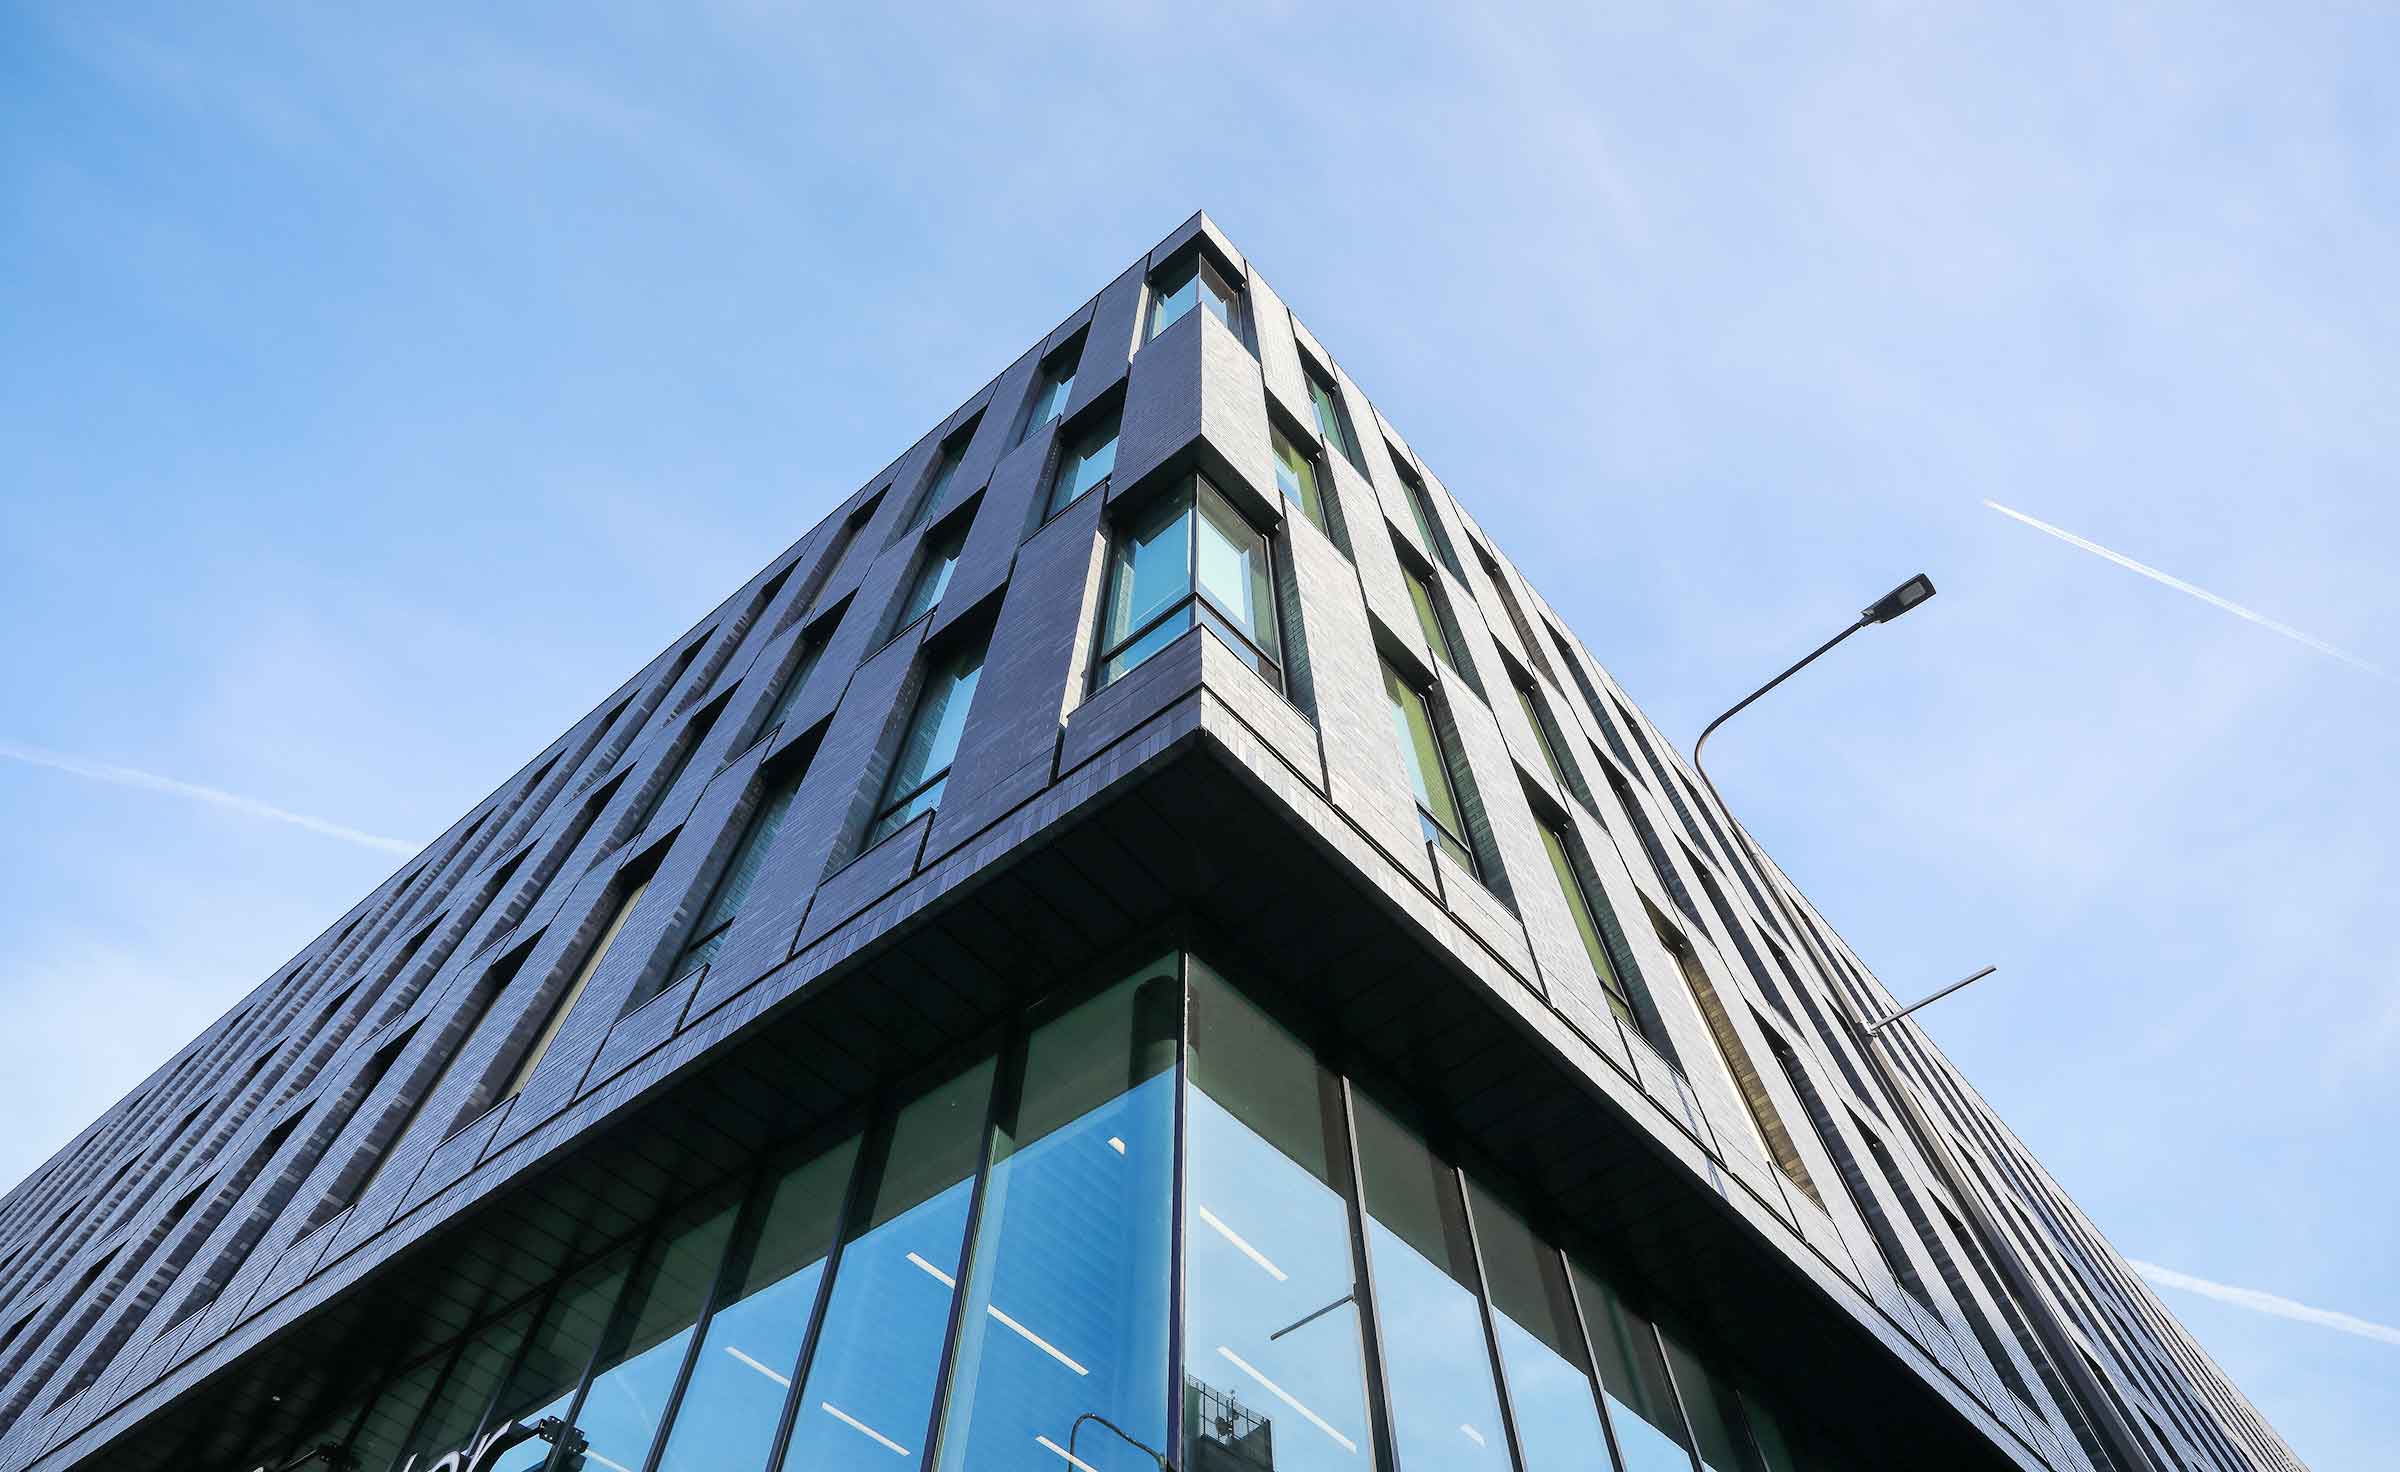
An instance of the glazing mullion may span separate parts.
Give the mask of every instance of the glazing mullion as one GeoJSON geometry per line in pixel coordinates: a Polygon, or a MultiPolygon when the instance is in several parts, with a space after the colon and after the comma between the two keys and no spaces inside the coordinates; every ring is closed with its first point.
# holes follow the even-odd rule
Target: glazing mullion
{"type": "Polygon", "coordinates": [[[1674,1400],[1679,1424],[1683,1427],[1685,1447],[1697,1472],[1710,1472],[1700,1459],[1698,1434],[1686,1404],[1683,1390],[1677,1379],[1673,1360],[1666,1352],[1666,1344],[1656,1322],[1644,1318],[1647,1334],[1656,1350],[1660,1366],[1674,1400]]]}
{"type": "Polygon", "coordinates": [[[865,1193],[870,1176],[880,1171],[891,1142],[892,1128],[899,1106],[897,1101],[886,1101],[884,1107],[872,1110],[855,1155],[826,1256],[764,1467],[775,1470],[783,1464],[849,1236],[866,1204],[865,1193]]]}
{"type": "Polygon", "coordinates": [[[1185,1213],[1187,1209],[1188,1045],[1191,1032],[1191,953],[1188,946],[1177,949],[1175,974],[1179,1000],[1173,1079],[1169,1260],[1169,1372],[1167,1377],[1166,1446],[1177,1451],[1186,1445],[1183,1413],[1188,1367],[1185,1341],[1186,1331],[1185,1213]]]}
{"type": "Polygon", "coordinates": [[[1603,1434],[1612,1463],[1618,1469],[1625,1467],[1625,1457],[1618,1440],[1608,1402],[1599,1377],[1597,1348],[1591,1337],[1590,1322],[1577,1276],[1561,1251],[1546,1248],[1557,1261],[1571,1309],[1578,1340],[1584,1351],[1586,1373],[1598,1411],[1603,1434]]]}
{"type": "Polygon", "coordinates": [[[572,1275],[570,1271],[563,1269],[553,1275],[546,1287],[529,1296],[539,1300],[534,1315],[507,1366],[501,1374],[479,1417],[468,1444],[473,1445],[494,1428],[494,1419],[527,1355],[532,1352],[538,1336],[564,1285],[572,1275]]]}
{"type": "MultiPolygon", "coordinates": [[[[663,1214],[638,1235],[626,1263],[624,1282],[617,1289],[617,1298],[598,1332],[561,1418],[562,1425],[570,1432],[577,1431],[577,1421],[601,1360],[610,1350],[613,1333],[622,1323],[647,1254],[656,1246],[663,1232],[665,1218],[663,1214]]],[[[555,1445],[539,1464],[543,1470],[556,1464],[559,1449],[555,1445]]],[[[604,1253],[593,1261],[602,1261],[608,1254],[604,1253]]],[[[561,1275],[563,1284],[569,1275],[561,1275]]],[[[626,1250],[621,1246],[611,1251],[626,1250]]]]}
{"type": "Polygon", "coordinates": [[[752,1183],[745,1189],[737,1218],[688,1336],[689,1342],[666,1400],[664,1400],[652,1441],[638,1472],[653,1472],[668,1443],[697,1359],[706,1343],[708,1328],[732,1278],[734,1264],[755,1250],[765,1217],[767,1175],[754,1169],[752,1183]]]}
{"type": "Polygon", "coordinates": [[[1503,1430],[1508,1444],[1512,1465],[1524,1472],[1526,1462],[1509,1391],[1507,1371],[1499,1346],[1482,1247],[1476,1228],[1473,1200],[1463,1172],[1452,1166],[1449,1173],[1458,1196],[1461,1214],[1465,1224],[1471,1260],[1476,1279],[1474,1290],[1479,1309],[1488,1356],[1491,1361],[1503,1430]]]}
{"type": "Polygon", "coordinates": [[[973,1278],[975,1254],[1000,1121],[1013,1116],[1022,1085],[1024,1020],[1021,1012],[1006,1025],[999,1044],[980,1137],[981,1150],[971,1191],[952,1288],[952,1300],[918,1464],[926,1472],[935,1466],[973,1278]]]}
{"type": "Polygon", "coordinates": [[[1345,1075],[1336,1078],[1340,1110],[1351,1237],[1355,1298],[1363,1323],[1362,1343],[1368,1387],[1368,1407],[1378,1467],[1392,1468],[1398,1465],[1389,1409],[1390,1388],[1385,1373],[1380,1317],[1375,1306],[1363,1192],[1363,1168],[1356,1142],[1355,1109],[1350,1082],[1345,1075]]]}

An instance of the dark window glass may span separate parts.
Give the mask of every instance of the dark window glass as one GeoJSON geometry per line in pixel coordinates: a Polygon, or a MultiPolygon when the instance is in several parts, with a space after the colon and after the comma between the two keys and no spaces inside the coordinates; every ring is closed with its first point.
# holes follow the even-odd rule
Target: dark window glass
{"type": "Polygon", "coordinates": [[[1572,1472],[1609,1467],[1606,1443],[1582,1339],[1559,1253],[1537,1239],[1524,1222],[1470,1182],[1469,1191],[1508,1396],[1527,1472],[1572,1472]]]}
{"type": "Polygon", "coordinates": [[[1595,974],[1607,994],[1610,1009],[1624,1026],[1638,1033],[1644,1032],[1627,988],[1611,956],[1592,897],[1586,891],[1561,831],[1547,819],[1537,819],[1549,860],[1595,974]]]}
{"type": "Polygon", "coordinates": [[[950,498],[954,479],[968,449],[980,418],[979,415],[944,440],[924,489],[904,531],[911,530],[926,523],[950,498]]]}
{"type": "Polygon", "coordinates": [[[1691,1462],[1684,1448],[1686,1435],[1656,1334],[1648,1321],[1625,1306],[1606,1282],[1571,1261],[1571,1273],[1583,1310],[1588,1337],[1597,1358],[1604,1398],[1626,1472],[1690,1472],[1691,1462]]]}
{"type": "Polygon", "coordinates": [[[798,791],[802,774],[796,767],[772,777],[699,917],[693,935],[669,972],[670,985],[714,960],[756,881],[798,791]]]}
{"type": "Polygon", "coordinates": [[[1027,437],[1062,413],[1072,393],[1084,339],[1080,334],[1051,355],[1041,366],[1025,426],[1027,437]]]}
{"type": "Polygon", "coordinates": [[[1105,482],[1113,470],[1120,425],[1120,410],[1114,406],[1095,416],[1080,416],[1069,440],[1061,449],[1048,503],[1047,515],[1054,515],[1089,491],[1105,482]]]}
{"type": "Polygon", "coordinates": [[[1353,1095],[1371,1269],[1396,1450],[1403,1466],[1506,1471],[1510,1461],[1476,1293],[1474,1257],[1455,1171],[1433,1158],[1419,1140],[1370,1101],[1353,1095]]]}
{"type": "Polygon", "coordinates": [[[860,1219],[849,1231],[798,1404],[792,1434],[782,1465],[786,1472],[884,1472],[918,1465],[930,1421],[994,1070],[988,1059],[901,1109],[875,1167],[877,1174],[860,1219]]]}
{"type": "Polygon", "coordinates": [[[763,732],[771,731],[782,725],[788,717],[804,690],[809,676],[824,652],[826,639],[804,633],[799,640],[800,647],[789,672],[785,677],[773,704],[758,729],[763,732]]]}
{"type": "Polygon", "coordinates": [[[1269,548],[1266,538],[1238,514],[1205,478],[1197,478],[1172,494],[1145,505],[1126,525],[1114,548],[1100,659],[1100,683],[1108,684],[1136,667],[1198,621],[1261,674],[1280,685],[1281,666],[1269,548]]]}
{"type": "Polygon", "coordinates": [[[421,1422],[407,1444],[407,1451],[421,1467],[469,1445],[532,1320],[534,1309],[531,1304],[486,1326],[468,1339],[427,1407],[421,1422]]]}
{"type": "Polygon", "coordinates": [[[938,604],[953,574],[963,543],[965,530],[963,526],[927,546],[922,556],[916,576],[894,619],[893,627],[895,631],[906,627],[933,610],[938,604]]]}
{"type": "Polygon", "coordinates": [[[1154,337],[1197,305],[1203,306],[1237,334],[1241,331],[1239,291],[1206,255],[1197,252],[1173,266],[1153,283],[1153,303],[1149,337],[1154,337]]]}
{"type": "Polygon", "coordinates": [[[710,735],[714,724],[725,708],[725,701],[719,700],[698,711],[686,724],[686,731],[677,745],[665,776],[653,789],[632,831],[638,833],[645,828],[683,777],[710,735]]]}
{"type": "Polygon", "coordinates": [[[1322,375],[1311,368],[1306,370],[1312,406],[1320,433],[1325,442],[1357,466],[1360,459],[1346,416],[1333,385],[1322,375]]]}
{"type": "Polygon", "coordinates": [[[979,643],[950,655],[928,675],[866,840],[870,846],[900,829],[914,817],[937,808],[969,714],[980,675],[983,647],[979,643]]]}
{"type": "Polygon", "coordinates": [[[1426,838],[1474,874],[1480,872],[1472,850],[1461,836],[1465,829],[1449,774],[1448,753],[1427,698],[1386,663],[1383,671],[1392,717],[1426,838]]]}
{"type": "Polygon", "coordinates": [[[1104,1417],[1133,1439],[1163,1450],[1166,1442],[1175,1049],[1181,1022],[1181,984],[1172,958],[1033,1031],[1022,1046],[1018,1100],[995,1134],[941,1448],[941,1468],[1050,1466],[1069,1453],[1096,1472],[1154,1472],[1156,1462],[1105,1427],[1078,1420],[1087,1413],[1104,1417]]]}
{"type": "Polygon", "coordinates": [[[647,876],[632,885],[623,894],[598,938],[589,948],[566,989],[553,1005],[541,1030],[531,1042],[498,1097],[511,1098],[522,1091],[615,942],[628,918],[647,890],[647,876]]]}
{"type": "Polygon", "coordinates": [[[1436,594],[1428,579],[1404,558],[1400,561],[1400,570],[1421,630],[1433,654],[1444,664],[1455,669],[1458,662],[1440,613],[1436,594]]]}
{"type": "Polygon", "coordinates": [[[1561,757],[1559,747],[1548,718],[1532,685],[1523,681],[1512,681],[1519,704],[1534,734],[1546,767],[1563,793],[1575,794],[1576,788],[1561,757]]]}
{"type": "Polygon", "coordinates": [[[1705,1472],[1764,1472],[1740,1419],[1740,1404],[1732,1391],[1717,1380],[1703,1363],[1673,1340],[1662,1335],[1679,1396],[1691,1427],[1705,1472]]]}
{"type": "MultiPolygon", "coordinates": [[[[631,1253],[622,1250],[576,1273],[561,1287],[543,1313],[540,1325],[511,1373],[507,1386],[496,1405],[493,1426],[513,1421],[531,1425],[550,1418],[566,1418],[572,1409],[576,1391],[628,1280],[631,1253]]],[[[498,1457],[492,1472],[530,1472],[547,1461],[551,1446],[539,1440],[529,1440],[498,1457]]]]}
{"type": "Polygon", "coordinates": [[[727,1467],[749,1472],[764,1465],[798,1361],[858,1147],[855,1138],[780,1175],[768,1191],[759,1218],[739,1248],[741,1266],[731,1273],[713,1312],[658,1465],[658,1472],[714,1472],[727,1467]]]}
{"type": "Polygon", "coordinates": [[[363,1472],[384,1472],[400,1463],[402,1444],[440,1380],[449,1358],[446,1350],[407,1369],[390,1384],[368,1410],[348,1450],[363,1472]]]}
{"type": "Polygon", "coordinates": [[[696,1322],[719,1268],[734,1225],[736,1203],[722,1201],[702,1206],[668,1225],[646,1252],[576,1416],[576,1425],[588,1441],[591,1466],[642,1468],[684,1362],[696,1322]]]}
{"type": "Polygon", "coordinates": [[[1195,960],[1192,973],[1185,1206],[1185,1467],[1271,1468],[1278,1472],[1366,1472],[1374,1456],[1367,1423],[1360,1314],[1347,1203],[1349,1177],[1338,1087],[1301,1046],[1195,960]]]}
{"type": "Polygon", "coordinates": [[[1284,494],[1315,526],[1331,535],[1332,529],[1326,505],[1327,489],[1323,482],[1323,470],[1314,453],[1300,448],[1277,427],[1271,430],[1277,482],[1284,494]]]}

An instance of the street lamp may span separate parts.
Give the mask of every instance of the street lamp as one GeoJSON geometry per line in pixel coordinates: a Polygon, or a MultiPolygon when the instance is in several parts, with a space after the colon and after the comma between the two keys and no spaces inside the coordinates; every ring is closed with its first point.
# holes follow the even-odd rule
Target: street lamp
{"type": "MultiPolygon", "coordinates": [[[[1966,1213],[2010,1290],[2031,1311],[2032,1327],[2054,1365],[2078,1391],[2083,1413],[2094,1423],[2123,1467],[2147,1469],[2155,1464],[2109,1400],[2097,1370],[2086,1361],[2055,1306],[2014,1253],[2006,1250],[2001,1228],[1969,1187],[1951,1152],[1952,1147],[1874,1044],[1893,1045],[1883,1031],[1906,1016],[1991,974],[1997,968],[1988,966],[1866,1026],[1849,1023],[1864,1045],[1858,1051],[1896,1107],[1925,1160],[1966,1213]]],[[[1693,765],[1719,809],[1728,817],[1738,842],[1750,847],[1752,861],[1763,871],[1767,867],[1701,764],[1701,748],[1721,725],[1861,629],[1894,620],[1930,599],[1936,591],[1930,579],[1920,572],[1862,610],[1856,621],[1711,721],[1693,747],[1693,765]]]]}

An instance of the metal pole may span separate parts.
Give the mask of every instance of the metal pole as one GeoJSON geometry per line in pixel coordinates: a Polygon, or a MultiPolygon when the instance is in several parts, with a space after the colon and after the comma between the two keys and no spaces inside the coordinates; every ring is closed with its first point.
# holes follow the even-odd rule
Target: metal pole
{"type": "Polygon", "coordinates": [[[1942,999],[1995,972],[1997,965],[1987,965],[1978,971],[1917,1001],[1865,1027],[1865,1035],[1871,1038],[1885,1028],[1930,1004],[1942,999]]]}

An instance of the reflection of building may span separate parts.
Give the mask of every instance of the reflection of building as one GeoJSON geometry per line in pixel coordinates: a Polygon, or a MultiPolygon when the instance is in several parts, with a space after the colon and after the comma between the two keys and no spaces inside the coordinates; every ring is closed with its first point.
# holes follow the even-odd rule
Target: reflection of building
{"type": "MultiPolygon", "coordinates": [[[[1920,1033],[1895,1029],[1897,1077],[1960,1163],[1945,1173],[1858,1041],[1891,998],[1780,871],[1746,852],[1679,757],[1214,226],[1196,217],[976,394],[0,1203],[0,1468],[240,1471],[338,1447],[365,1472],[428,1468],[507,1418],[572,1420],[596,1469],[1064,1468],[1154,1468],[1153,1443],[1183,1468],[1653,1469],[2291,1467],[2283,1445],[1920,1033]]],[[[539,1441],[496,1451],[496,1472],[527,1472],[549,1454],[539,1441]]]]}
{"type": "Polygon", "coordinates": [[[1272,1420],[1253,1407],[1243,1405],[1235,1392],[1214,1386],[1196,1377],[1186,1377],[1184,1416],[1192,1438],[1188,1472],[1210,1472],[1275,1467],[1272,1420]]]}

